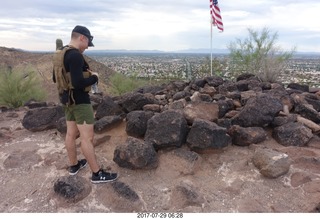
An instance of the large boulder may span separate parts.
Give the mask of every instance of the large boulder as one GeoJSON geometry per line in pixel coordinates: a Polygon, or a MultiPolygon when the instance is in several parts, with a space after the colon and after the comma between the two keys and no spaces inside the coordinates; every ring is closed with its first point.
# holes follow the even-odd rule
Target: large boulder
{"type": "Polygon", "coordinates": [[[124,144],[118,145],[114,151],[114,156],[113,161],[119,165],[121,167],[127,168],[130,169],[152,169],[157,167],[158,165],[158,159],[157,154],[154,148],[149,142],[145,142],[139,139],[134,138],[129,136],[124,144]]]}
{"type": "Polygon", "coordinates": [[[307,144],[307,142],[311,139],[313,135],[311,129],[308,128],[301,123],[297,122],[291,122],[275,128],[274,129],[272,135],[275,140],[280,144],[286,146],[303,146],[307,144]]]}
{"type": "Polygon", "coordinates": [[[128,112],[126,119],[127,120],[126,127],[126,132],[129,136],[138,137],[144,137],[145,133],[147,129],[147,123],[150,118],[154,115],[154,113],[150,111],[133,111],[129,113],[128,112]]]}
{"type": "Polygon", "coordinates": [[[269,149],[265,148],[263,149],[257,149],[253,157],[253,164],[258,168],[260,173],[264,176],[268,178],[276,178],[289,172],[291,161],[288,155],[284,153],[279,152],[269,149]]]}
{"type": "Polygon", "coordinates": [[[313,105],[308,103],[303,95],[295,94],[293,97],[295,105],[294,106],[294,112],[300,115],[305,118],[310,120],[316,123],[320,123],[320,114],[313,106],[313,105]]]}
{"type": "Polygon", "coordinates": [[[190,103],[185,107],[183,112],[188,124],[192,124],[195,119],[202,119],[214,122],[218,120],[219,116],[219,105],[216,103],[198,102],[200,103],[190,103]]]}
{"type": "Polygon", "coordinates": [[[118,104],[114,102],[112,98],[108,96],[107,96],[103,98],[102,102],[98,105],[95,115],[96,119],[98,119],[98,120],[106,116],[109,116],[120,115],[124,114],[123,110],[121,108],[118,104]]]}
{"type": "Polygon", "coordinates": [[[241,127],[237,125],[233,125],[229,130],[228,128],[228,133],[232,138],[232,143],[239,146],[248,146],[251,144],[256,144],[264,141],[267,137],[267,133],[265,132],[263,128],[259,127],[241,127]]]}
{"type": "Polygon", "coordinates": [[[156,104],[157,102],[153,95],[149,94],[143,94],[136,92],[132,92],[134,93],[130,93],[123,95],[123,99],[120,104],[122,105],[122,107],[126,113],[137,110],[142,110],[144,105],[151,104],[156,104]]]}
{"type": "Polygon", "coordinates": [[[267,94],[261,94],[256,97],[250,98],[239,114],[232,118],[232,125],[238,125],[244,127],[250,127],[254,126],[259,127],[264,127],[269,125],[283,108],[283,106],[279,99],[267,94]]]}
{"type": "Polygon", "coordinates": [[[222,148],[228,146],[231,142],[231,137],[227,134],[227,130],[224,128],[217,125],[216,123],[208,121],[201,119],[196,119],[193,123],[193,124],[189,132],[187,139],[187,143],[191,149],[217,149],[222,148]]]}
{"type": "Polygon", "coordinates": [[[166,111],[155,115],[150,119],[148,121],[147,126],[147,130],[145,134],[144,140],[152,143],[156,150],[169,147],[181,147],[183,143],[185,143],[186,138],[188,129],[187,122],[185,118],[178,112],[171,110],[166,111]]]}
{"type": "Polygon", "coordinates": [[[95,121],[94,126],[94,131],[97,133],[102,133],[109,130],[113,128],[121,123],[122,123],[123,119],[122,117],[118,115],[113,115],[115,116],[106,116],[97,121],[95,121]]]}
{"type": "Polygon", "coordinates": [[[56,128],[59,120],[62,117],[64,117],[64,112],[62,106],[56,106],[52,107],[48,107],[36,108],[28,111],[25,115],[22,121],[22,123],[23,127],[30,131],[36,132],[38,131],[42,131],[56,128]]]}

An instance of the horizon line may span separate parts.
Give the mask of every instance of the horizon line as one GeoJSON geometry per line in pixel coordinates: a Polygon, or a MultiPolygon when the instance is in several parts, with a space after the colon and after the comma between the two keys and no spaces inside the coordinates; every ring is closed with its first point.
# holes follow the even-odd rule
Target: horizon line
{"type": "MultiPolygon", "coordinates": [[[[187,49],[168,51],[156,49],[104,49],[90,50],[86,50],[85,53],[95,53],[93,52],[100,53],[106,52],[115,53],[165,53],[183,53],[204,54],[212,54],[210,53],[217,54],[228,54],[230,53],[228,49],[224,49],[212,48],[214,49],[199,48],[193,49],[195,48],[189,48],[191,49],[187,49]]],[[[28,50],[19,48],[0,46],[0,48],[2,47],[4,48],[17,50],[29,52],[45,52],[43,53],[50,52],[54,52],[54,50],[28,50]]],[[[320,55],[320,52],[302,51],[295,51],[294,54],[307,54],[320,55]]]]}

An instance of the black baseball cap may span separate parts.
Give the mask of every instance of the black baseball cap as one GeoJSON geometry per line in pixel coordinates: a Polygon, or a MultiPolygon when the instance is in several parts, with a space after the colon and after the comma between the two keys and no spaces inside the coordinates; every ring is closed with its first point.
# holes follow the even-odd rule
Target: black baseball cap
{"type": "Polygon", "coordinates": [[[91,36],[91,34],[88,28],[87,28],[83,26],[77,25],[72,31],[72,32],[76,32],[81,34],[85,36],[89,39],[89,43],[88,45],[89,47],[93,47],[94,46],[93,42],[92,44],[93,36],[91,36]]]}

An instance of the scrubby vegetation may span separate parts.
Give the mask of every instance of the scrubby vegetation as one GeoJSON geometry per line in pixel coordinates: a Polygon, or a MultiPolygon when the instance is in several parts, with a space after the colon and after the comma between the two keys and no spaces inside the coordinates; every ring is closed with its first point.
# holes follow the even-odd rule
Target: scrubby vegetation
{"type": "Polygon", "coordinates": [[[140,79],[134,76],[126,76],[122,74],[118,73],[114,73],[116,74],[111,75],[109,79],[108,93],[112,94],[113,95],[121,95],[128,92],[132,91],[147,84],[148,84],[148,80],[146,80],[140,79]]]}
{"type": "Polygon", "coordinates": [[[31,67],[27,66],[22,68],[17,69],[13,69],[9,67],[0,67],[0,105],[10,107],[17,108],[21,106],[28,101],[32,99],[38,101],[44,100],[46,96],[46,92],[42,87],[39,79],[35,71],[31,67]]]}
{"type": "Polygon", "coordinates": [[[292,56],[295,50],[294,48],[289,52],[283,51],[276,43],[278,36],[277,32],[273,33],[267,28],[263,28],[260,32],[249,28],[248,30],[249,34],[248,38],[244,39],[245,40],[238,39],[234,42],[231,42],[228,47],[230,51],[230,59],[229,68],[231,77],[235,77],[241,74],[247,73],[255,75],[261,79],[261,81],[276,82],[280,74],[284,72],[287,66],[287,62],[292,56]]]}

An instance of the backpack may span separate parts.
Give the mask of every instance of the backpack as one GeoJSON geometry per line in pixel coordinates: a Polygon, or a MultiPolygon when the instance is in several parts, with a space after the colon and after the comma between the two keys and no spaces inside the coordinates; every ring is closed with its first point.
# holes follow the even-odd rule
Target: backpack
{"type": "MultiPolygon", "coordinates": [[[[65,47],[61,47],[56,50],[53,56],[53,81],[57,84],[57,88],[59,93],[59,95],[61,95],[65,92],[69,92],[69,96],[72,100],[67,102],[73,102],[74,104],[73,93],[72,91],[74,88],[71,82],[71,76],[70,72],[67,72],[64,65],[64,57],[66,52],[75,48],[71,46],[63,46],[65,47]]],[[[88,78],[92,74],[90,72],[86,71],[82,73],[84,78],[88,78]]],[[[91,90],[91,86],[89,86],[84,89],[87,93],[91,90]]],[[[88,66],[87,62],[85,61],[86,65],[88,66]]]]}
{"type": "Polygon", "coordinates": [[[64,64],[64,59],[65,53],[69,50],[75,49],[75,48],[68,46],[67,46],[57,49],[53,56],[53,72],[56,85],[57,83],[57,88],[60,95],[65,91],[67,91],[73,89],[73,87],[71,81],[71,77],[70,72],[66,72],[66,70],[64,64]]]}

